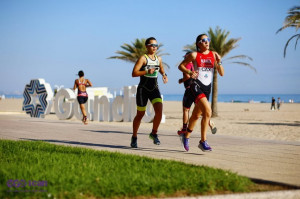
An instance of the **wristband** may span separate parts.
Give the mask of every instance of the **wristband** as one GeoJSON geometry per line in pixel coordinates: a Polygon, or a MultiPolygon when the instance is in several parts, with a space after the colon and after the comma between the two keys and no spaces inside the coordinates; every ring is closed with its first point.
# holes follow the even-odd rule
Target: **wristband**
{"type": "Polygon", "coordinates": [[[148,69],[144,70],[146,71],[146,74],[148,74],[148,69]]]}
{"type": "Polygon", "coordinates": [[[165,74],[164,72],[163,76],[167,76],[166,72],[165,74]]]}
{"type": "Polygon", "coordinates": [[[221,60],[218,64],[218,65],[222,65],[222,64],[221,60]]]}
{"type": "Polygon", "coordinates": [[[193,73],[194,72],[190,71],[189,70],[188,75],[192,75],[193,73]]]}

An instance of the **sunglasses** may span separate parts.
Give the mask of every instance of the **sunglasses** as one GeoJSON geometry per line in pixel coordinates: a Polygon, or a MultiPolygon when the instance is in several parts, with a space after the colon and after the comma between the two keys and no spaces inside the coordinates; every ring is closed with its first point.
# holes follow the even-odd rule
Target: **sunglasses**
{"type": "Polygon", "coordinates": [[[199,40],[198,44],[199,43],[210,42],[211,40],[209,38],[206,38],[199,40]]]}
{"type": "Polygon", "coordinates": [[[158,47],[158,44],[147,44],[147,46],[158,47]]]}

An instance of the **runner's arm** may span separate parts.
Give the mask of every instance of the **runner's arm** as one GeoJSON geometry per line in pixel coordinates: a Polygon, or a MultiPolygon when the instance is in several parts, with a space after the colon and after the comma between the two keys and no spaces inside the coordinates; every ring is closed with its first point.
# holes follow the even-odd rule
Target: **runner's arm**
{"type": "Polygon", "coordinates": [[[183,73],[183,78],[179,79],[179,84],[180,84],[191,78],[191,76],[187,74],[183,73]]]}
{"type": "Polygon", "coordinates": [[[198,52],[195,52],[188,54],[185,58],[180,64],[178,67],[179,70],[185,74],[191,76],[189,77],[195,78],[197,76],[197,72],[193,71],[187,69],[186,66],[188,63],[192,62],[196,59],[197,53],[198,52]]]}
{"type": "MultiPolygon", "coordinates": [[[[185,73],[183,73],[183,78],[181,78],[179,83],[185,82],[187,80],[191,78],[191,76],[185,73]]],[[[194,71],[194,69],[193,62],[191,62],[185,66],[188,70],[194,71]]]]}
{"type": "Polygon", "coordinates": [[[191,76],[187,74],[184,73],[183,76],[185,77],[182,78],[182,82],[183,82],[191,78],[191,76]]]}
{"type": "Polygon", "coordinates": [[[87,83],[86,87],[92,87],[92,84],[89,79],[87,79],[87,83]]]}
{"type": "Polygon", "coordinates": [[[164,83],[167,83],[168,82],[168,78],[164,70],[164,68],[162,62],[162,58],[160,57],[158,57],[160,65],[159,68],[160,66],[160,71],[159,72],[161,73],[163,80],[164,83]]]}
{"type": "Polygon", "coordinates": [[[216,62],[215,66],[216,64],[216,68],[220,76],[223,76],[224,74],[224,69],[222,65],[221,58],[221,57],[217,52],[213,52],[215,57],[216,62]]]}
{"type": "Polygon", "coordinates": [[[150,69],[147,71],[140,71],[141,67],[146,64],[146,58],[143,56],[141,56],[135,64],[132,72],[132,77],[136,77],[146,75],[148,73],[152,74],[152,72],[153,74],[155,69],[150,69]]]}

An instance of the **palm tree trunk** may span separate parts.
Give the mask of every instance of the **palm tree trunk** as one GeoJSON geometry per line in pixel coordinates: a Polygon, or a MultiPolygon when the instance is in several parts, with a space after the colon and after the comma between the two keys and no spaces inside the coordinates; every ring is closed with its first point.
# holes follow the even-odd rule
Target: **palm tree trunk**
{"type": "Polygon", "coordinates": [[[217,107],[218,95],[218,83],[217,79],[218,77],[218,73],[216,69],[214,70],[213,79],[212,96],[212,101],[211,105],[212,113],[212,117],[217,117],[218,115],[217,107]]]}

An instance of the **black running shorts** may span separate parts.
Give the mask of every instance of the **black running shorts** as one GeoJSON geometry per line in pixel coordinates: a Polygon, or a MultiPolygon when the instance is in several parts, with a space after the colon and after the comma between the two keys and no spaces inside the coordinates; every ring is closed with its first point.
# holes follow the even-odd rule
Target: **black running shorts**
{"type": "Polygon", "coordinates": [[[182,103],[183,103],[183,107],[189,109],[190,109],[191,105],[194,103],[194,99],[195,99],[192,93],[191,92],[190,88],[186,88],[183,98],[182,103]]]}
{"type": "Polygon", "coordinates": [[[200,99],[204,97],[206,97],[209,102],[209,98],[211,90],[211,84],[207,86],[203,84],[202,84],[198,79],[194,81],[192,85],[191,83],[190,89],[189,89],[193,97],[193,101],[197,104],[200,99]]]}
{"type": "Polygon", "coordinates": [[[77,96],[78,103],[81,104],[85,104],[87,102],[88,98],[88,97],[81,96],[77,96]]]}
{"type": "Polygon", "coordinates": [[[160,92],[158,87],[157,87],[151,91],[150,91],[143,87],[139,86],[138,86],[137,90],[136,97],[137,110],[140,111],[144,111],[146,110],[146,106],[149,98],[152,104],[155,104],[157,102],[161,102],[162,104],[162,100],[160,92]]]}

